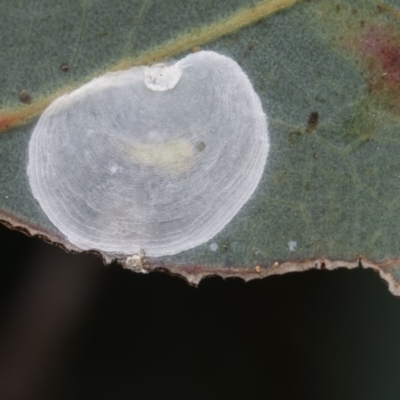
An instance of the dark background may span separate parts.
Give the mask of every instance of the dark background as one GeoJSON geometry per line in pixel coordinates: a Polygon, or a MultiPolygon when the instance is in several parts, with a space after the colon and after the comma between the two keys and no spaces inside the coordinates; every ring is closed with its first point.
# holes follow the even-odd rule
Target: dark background
{"type": "Polygon", "coordinates": [[[88,254],[68,254],[57,247],[0,226],[1,264],[0,275],[0,399],[219,399],[400,399],[400,300],[392,296],[377,274],[369,270],[314,271],[276,276],[248,283],[235,279],[208,278],[196,288],[191,287],[182,279],[159,273],[140,275],[124,270],[118,265],[104,266],[98,257],[88,254]]]}

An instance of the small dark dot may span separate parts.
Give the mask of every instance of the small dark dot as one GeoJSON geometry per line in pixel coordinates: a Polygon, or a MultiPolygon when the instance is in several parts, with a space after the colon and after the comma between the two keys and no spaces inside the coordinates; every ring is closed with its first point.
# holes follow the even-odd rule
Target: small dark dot
{"type": "Polygon", "coordinates": [[[207,145],[203,142],[198,142],[196,146],[196,149],[201,152],[205,150],[206,146],[207,145]]]}
{"type": "Polygon", "coordinates": [[[67,72],[69,71],[69,67],[68,63],[64,63],[66,62],[62,63],[61,63],[59,67],[61,71],[66,73],[67,72]]]}
{"type": "Polygon", "coordinates": [[[222,244],[222,246],[221,246],[223,251],[226,252],[229,250],[230,246],[229,244],[222,244]]]}
{"type": "Polygon", "coordinates": [[[319,116],[318,112],[314,111],[312,112],[311,112],[308,119],[307,128],[307,132],[310,133],[314,131],[317,127],[319,122],[319,116]]]}
{"type": "Polygon", "coordinates": [[[360,23],[361,28],[363,28],[365,25],[365,21],[363,20],[361,20],[360,23]]]}
{"type": "Polygon", "coordinates": [[[30,103],[32,99],[30,95],[25,90],[21,90],[19,94],[19,100],[23,103],[28,104],[30,103]]]}
{"type": "Polygon", "coordinates": [[[314,152],[313,154],[313,158],[316,159],[320,158],[319,157],[318,154],[314,152]]]}

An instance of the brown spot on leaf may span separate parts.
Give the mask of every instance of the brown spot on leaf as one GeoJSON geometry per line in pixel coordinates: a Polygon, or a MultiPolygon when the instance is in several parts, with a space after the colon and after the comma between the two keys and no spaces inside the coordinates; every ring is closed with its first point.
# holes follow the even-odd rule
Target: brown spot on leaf
{"type": "Polygon", "coordinates": [[[62,63],[61,63],[59,67],[61,71],[66,73],[67,72],[68,72],[70,67],[69,67],[68,63],[64,63],[66,62],[62,63]]]}
{"type": "Polygon", "coordinates": [[[28,92],[24,91],[26,90],[21,90],[19,94],[19,100],[23,103],[27,104],[31,103],[32,99],[28,92]]]}
{"type": "Polygon", "coordinates": [[[314,111],[312,112],[311,112],[308,118],[307,127],[306,131],[309,133],[311,133],[317,128],[319,121],[319,116],[318,112],[314,111]]]}
{"type": "Polygon", "coordinates": [[[227,244],[222,244],[222,246],[221,246],[224,252],[227,252],[229,250],[230,246],[230,245],[226,243],[227,244]]]}

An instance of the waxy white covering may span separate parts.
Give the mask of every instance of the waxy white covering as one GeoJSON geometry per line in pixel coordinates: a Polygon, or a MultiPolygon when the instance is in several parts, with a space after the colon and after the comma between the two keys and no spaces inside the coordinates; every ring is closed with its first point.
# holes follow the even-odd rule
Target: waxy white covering
{"type": "Polygon", "coordinates": [[[93,249],[120,254],[133,254],[143,251],[150,256],[172,255],[194,247],[210,240],[229,223],[254,192],[263,173],[269,149],[267,122],[261,103],[248,78],[237,63],[229,58],[210,51],[202,51],[189,55],[176,63],[149,67],[135,67],[128,70],[106,74],[53,102],[43,114],[35,128],[30,142],[28,173],[32,192],[51,222],[75,245],[82,249],[93,249]]]}

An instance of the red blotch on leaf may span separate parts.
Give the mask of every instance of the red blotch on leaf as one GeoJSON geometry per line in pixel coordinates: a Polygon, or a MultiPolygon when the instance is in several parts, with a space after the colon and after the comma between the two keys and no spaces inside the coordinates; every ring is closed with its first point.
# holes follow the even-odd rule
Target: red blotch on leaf
{"type": "Polygon", "coordinates": [[[382,28],[375,27],[370,29],[361,37],[360,48],[362,55],[366,63],[368,74],[367,78],[370,85],[371,90],[386,90],[398,95],[400,94],[400,37],[393,33],[382,28]]]}

